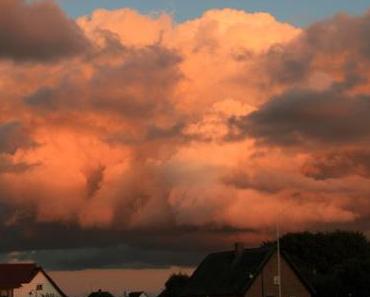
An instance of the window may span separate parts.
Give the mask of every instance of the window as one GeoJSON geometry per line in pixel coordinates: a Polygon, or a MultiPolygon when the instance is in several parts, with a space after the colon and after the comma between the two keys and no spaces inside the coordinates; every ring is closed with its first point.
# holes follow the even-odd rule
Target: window
{"type": "Polygon", "coordinates": [[[41,284],[37,284],[36,289],[38,291],[44,290],[43,289],[43,285],[41,284]]]}
{"type": "Polygon", "coordinates": [[[280,277],[278,276],[274,276],[273,281],[274,285],[279,285],[280,283],[280,277]]]}
{"type": "Polygon", "coordinates": [[[0,290],[0,297],[9,297],[10,295],[10,294],[9,290],[0,290]]]}

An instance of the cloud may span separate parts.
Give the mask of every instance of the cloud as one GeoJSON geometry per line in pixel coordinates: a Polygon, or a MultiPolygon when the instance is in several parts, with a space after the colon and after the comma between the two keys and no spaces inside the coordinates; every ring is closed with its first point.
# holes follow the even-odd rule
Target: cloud
{"type": "Polygon", "coordinates": [[[52,1],[33,1],[33,2],[22,0],[5,0],[0,2],[0,57],[7,58],[17,61],[49,61],[64,57],[73,56],[87,49],[89,44],[87,39],[73,20],[68,19],[64,12],[52,1]]]}
{"type": "Polygon", "coordinates": [[[314,155],[303,165],[302,170],[305,175],[319,180],[323,180],[333,178],[339,178],[356,175],[366,178],[370,178],[370,152],[366,150],[342,150],[337,151],[333,151],[322,154],[314,155]]]}
{"type": "Polygon", "coordinates": [[[104,177],[105,166],[101,165],[99,165],[95,168],[91,169],[87,169],[85,175],[86,173],[86,179],[87,195],[88,197],[92,197],[100,188],[103,181],[104,177]]]}
{"type": "MultiPolygon", "coordinates": [[[[267,172],[263,172],[263,170],[258,170],[256,174],[247,172],[241,169],[237,170],[234,170],[223,178],[224,183],[240,189],[252,189],[263,192],[272,193],[277,193],[285,188],[284,184],[286,183],[281,179],[286,179],[286,176],[282,177],[267,172]]],[[[292,181],[289,181],[290,186],[293,186],[292,181]]]]}
{"type": "Polygon", "coordinates": [[[115,114],[124,118],[133,118],[150,117],[154,114],[171,112],[170,96],[175,85],[181,78],[181,74],[177,67],[182,58],[176,52],[157,45],[140,48],[121,49],[120,60],[113,64],[93,65],[94,69],[93,75],[88,78],[81,77],[77,80],[71,80],[66,77],[64,83],[55,88],[42,87],[25,97],[25,101],[30,107],[43,112],[66,113],[78,110],[87,110],[94,113],[109,114],[115,114]]]}
{"type": "Polygon", "coordinates": [[[5,254],[2,256],[2,262],[13,261],[33,261],[39,263],[43,263],[43,266],[49,270],[79,270],[95,268],[105,269],[110,268],[127,268],[134,269],[153,268],[157,269],[162,268],[169,268],[174,265],[184,267],[191,267],[197,264],[201,259],[201,253],[197,252],[165,251],[167,250],[151,250],[139,249],[123,245],[110,247],[70,249],[64,250],[43,250],[5,254]]]}
{"type": "MultiPolygon", "coordinates": [[[[338,16],[302,30],[281,22],[268,14],[224,9],[208,11],[198,18],[181,23],[175,23],[169,15],[144,15],[131,9],[99,10],[72,22],[51,2],[8,2],[4,5],[18,8],[17,13],[32,12],[22,19],[28,20],[37,34],[27,44],[17,43],[17,51],[3,50],[0,65],[0,232],[4,239],[0,248],[4,254],[17,249],[23,259],[33,257],[49,263],[54,268],[111,267],[164,267],[172,261],[179,265],[193,265],[192,259],[212,249],[225,249],[235,241],[244,241],[251,246],[274,237],[274,227],[280,216],[282,230],[291,231],[353,226],[368,232],[370,190],[368,185],[369,101],[368,68],[366,41],[367,14],[359,17],[338,16]],[[60,260],[61,252],[69,253],[71,262],[60,260]],[[60,41],[57,52],[51,44],[55,36],[60,41]],[[51,21],[59,29],[52,34],[43,28],[52,28],[51,21]],[[35,250],[35,254],[19,251],[19,246],[35,250]],[[64,234],[63,238],[49,241],[53,234],[64,234]],[[33,42],[46,50],[36,52],[33,42]]],[[[18,21],[9,18],[13,41],[26,40],[18,21]]]]}
{"type": "Polygon", "coordinates": [[[31,169],[36,166],[38,165],[36,164],[28,164],[24,162],[16,163],[12,161],[9,157],[4,156],[0,156],[0,174],[5,173],[21,173],[31,169]]]}
{"type": "Polygon", "coordinates": [[[13,154],[20,148],[28,148],[33,146],[34,144],[31,138],[27,133],[20,123],[16,121],[9,121],[11,122],[0,123],[0,153],[13,154]]]}
{"type": "Polygon", "coordinates": [[[289,88],[293,86],[305,86],[309,85],[316,89],[336,81],[343,79],[343,75],[348,74],[349,69],[356,69],[352,74],[363,76],[368,66],[370,54],[369,47],[366,37],[370,28],[370,15],[368,12],[363,15],[354,17],[343,13],[327,19],[315,23],[304,30],[292,40],[286,43],[277,43],[269,48],[266,52],[259,56],[254,58],[258,60],[255,71],[266,77],[261,79],[260,83],[265,83],[265,87],[273,87],[277,85],[283,85],[289,88]]]}
{"type": "Polygon", "coordinates": [[[314,146],[323,145],[344,144],[354,142],[364,142],[369,141],[370,131],[370,121],[368,115],[370,111],[370,98],[365,94],[353,95],[353,96],[331,89],[326,91],[300,90],[290,90],[272,99],[256,111],[246,116],[230,119],[230,124],[237,128],[234,137],[250,136],[264,143],[272,145],[291,146],[314,146]]]}

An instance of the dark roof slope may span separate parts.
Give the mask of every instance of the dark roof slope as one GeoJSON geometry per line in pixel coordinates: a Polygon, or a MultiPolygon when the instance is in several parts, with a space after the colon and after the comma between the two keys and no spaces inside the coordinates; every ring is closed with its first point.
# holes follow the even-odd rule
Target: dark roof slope
{"type": "MultiPolygon", "coordinates": [[[[186,286],[179,295],[182,297],[191,296],[231,296],[244,295],[266,263],[276,251],[276,248],[266,247],[261,248],[245,249],[236,257],[235,251],[219,252],[208,255],[194,272],[186,286]]],[[[299,271],[297,267],[283,250],[281,255],[296,274],[308,291],[315,296],[315,291],[299,271]]]]}
{"type": "Polygon", "coordinates": [[[12,289],[21,287],[21,285],[31,282],[38,272],[44,273],[43,274],[59,293],[61,296],[66,297],[64,293],[58,286],[51,278],[42,268],[42,267],[34,263],[7,263],[3,264],[0,264],[0,287],[6,289],[12,289]]]}
{"type": "Polygon", "coordinates": [[[273,252],[273,250],[269,248],[257,248],[253,249],[246,249],[242,251],[240,255],[236,257],[234,251],[221,252],[208,255],[199,266],[190,278],[186,288],[182,291],[181,296],[196,296],[233,295],[239,295],[251,284],[255,276],[263,266],[265,262],[269,259],[273,252]]]}
{"type": "Polygon", "coordinates": [[[0,264],[0,287],[5,288],[17,288],[21,286],[21,284],[28,283],[31,281],[40,270],[41,268],[37,265],[33,263],[15,264],[0,264]]]}

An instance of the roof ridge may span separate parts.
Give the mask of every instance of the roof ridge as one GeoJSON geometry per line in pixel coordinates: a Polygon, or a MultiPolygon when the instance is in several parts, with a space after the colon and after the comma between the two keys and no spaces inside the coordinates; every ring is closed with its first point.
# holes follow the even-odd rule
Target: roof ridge
{"type": "Polygon", "coordinates": [[[40,265],[40,270],[48,280],[54,287],[59,293],[62,297],[67,297],[67,296],[64,292],[55,282],[41,266],[40,265]]]}
{"type": "Polygon", "coordinates": [[[261,262],[264,262],[267,256],[272,254],[274,250],[269,247],[254,247],[250,248],[244,248],[237,263],[233,263],[235,250],[231,250],[211,253],[207,255],[195,270],[191,276],[187,285],[179,295],[184,297],[189,296],[220,295],[224,296],[232,294],[240,294],[243,290],[246,283],[250,283],[252,281],[259,269],[261,262]],[[216,275],[214,274],[217,270],[220,272],[216,275]]]}
{"type": "MultiPolygon", "coordinates": [[[[267,251],[277,249],[273,247],[269,247],[267,246],[265,247],[251,247],[243,248],[243,252],[246,251],[267,251]]],[[[228,250],[218,251],[212,252],[207,255],[208,256],[216,254],[227,253],[233,252],[236,250],[230,249],[228,250]]]]}

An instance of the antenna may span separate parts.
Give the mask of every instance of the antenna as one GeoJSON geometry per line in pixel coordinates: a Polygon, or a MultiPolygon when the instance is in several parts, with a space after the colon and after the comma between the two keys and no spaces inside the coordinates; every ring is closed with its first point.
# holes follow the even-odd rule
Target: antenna
{"type": "Polygon", "coordinates": [[[281,283],[281,266],[280,243],[280,233],[279,222],[279,218],[276,226],[277,236],[277,267],[278,279],[278,283],[279,295],[277,296],[281,297],[282,296],[281,283]]]}

